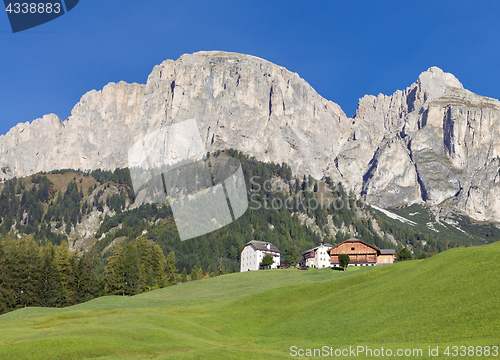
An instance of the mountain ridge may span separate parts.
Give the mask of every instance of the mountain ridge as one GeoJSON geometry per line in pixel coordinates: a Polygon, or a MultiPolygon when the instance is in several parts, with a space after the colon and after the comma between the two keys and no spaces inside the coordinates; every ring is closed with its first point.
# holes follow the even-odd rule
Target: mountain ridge
{"type": "Polygon", "coordinates": [[[7,179],[62,168],[88,170],[100,168],[109,170],[127,166],[127,147],[147,133],[180,121],[195,118],[205,147],[209,152],[232,147],[262,161],[287,162],[295,174],[310,174],[317,178],[329,177],[343,183],[366,201],[385,207],[424,203],[432,207],[437,217],[445,218],[456,210],[477,220],[500,221],[500,139],[500,104],[498,100],[480,96],[466,90],[453,75],[433,66],[422,73],[412,85],[391,95],[367,95],[360,99],[355,116],[348,118],[340,106],[321,97],[304,79],[280,66],[250,55],[213,51],[182,55],[178,60],[166,60],[154,67],[145,84],[110,83],[99,91],[93,90],[83,95],[64,122],[53,114],[14,127],[5,135],[0,136],[0,178],[7,179]]]}

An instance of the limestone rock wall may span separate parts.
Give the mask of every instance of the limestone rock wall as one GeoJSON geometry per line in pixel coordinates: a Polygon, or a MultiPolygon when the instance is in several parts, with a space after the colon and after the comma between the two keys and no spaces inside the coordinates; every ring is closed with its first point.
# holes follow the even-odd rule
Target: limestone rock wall
{"type": "Polygon", "coordinates": [[[383,206],[405,205],[417,202],[424,202],[437,210],[452,210],[461,212],[479,220],[500,221],[500,143],[500,101],[474,94],[464,88],[454,76],[434,67],[421,74],[418,80],[404,91],[397,91],[391,96],[366,96],[360,100],[356,115],[351,126],[352,133],[366,133],[365,138],[361,138],[358,145],[343,145],[339,157],[356,146],[365,148],[362,155],[349,166],[357,168],[349,176],[353,188],[368,201],[383,206]]]}
{"type": "Polygon", "coordinates": [[[168,60],[154,68],[145,85],[120,83],[106,85],[102,91],[91,91],[83,96],[68,119],[62,122],[52,114],[28,123],[18,125],[0,138],[0,178],[8,178],[61,168],[89,169],[127,167],[127,150],[137,139],[164,126],[195,117],[207,151],[228,148],[236,148],[264,161],[289,162],[295,172],[310,173],[316,177],[324,176],[325,164],[333,161],[332,157],[338,150],[338,143],[331,134],[342,134],[350,121],[338,105],[319,96],[311,86],[296,74],[274,64],[252,56],[218,52],[202,52],[183,56],[176,61],[168,60]]]}
{"type": "Polygon", "coordinates": [[[434,67],[421,74],[414,84],[391,95],[366,96],[360,99],[356,115],[349,119],[338,105],[321,97],[305,80],[284,68],[253,56],[221,52],[200,52],[181,56],[177,61],[167,60],[155,67],[144,84],[110,83],[100,91],[91,91],[84,95],[64,122],[52,113],[32,122],[17,125],[0,138],[0,178],[4,179],[63,168],[87,169],[127,167],[128,148],[142,136],[168,125],[194,118],[207,151],[233,147],[262,161],[288,162],[296,174],[310,174],[317,178],[330,176],[336,181],[341,181],[367,201],[384,207],[424,202],[438,210],[451,208],[479,220],[500,221],[500,101],[468,92],[454,76],[434,67]]]}

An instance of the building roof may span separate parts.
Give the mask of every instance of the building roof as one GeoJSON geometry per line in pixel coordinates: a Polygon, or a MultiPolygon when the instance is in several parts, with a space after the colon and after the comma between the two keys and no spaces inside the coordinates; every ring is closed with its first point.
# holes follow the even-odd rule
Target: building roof
{"type": "MultiPolygon", "coordinates": [[[[367,246],[372,248],[377,251],[377,253],[381,254],[382,255],[392,255],[396,253],[396,250],[392,249],[380,249],[376,246],[371,244],[369,244],[361,240],[355,238],[351,238],[333,247],[332,248],[332,249],[338,247],[343,244],[345,243],[354,242],[358,242],[363,244],[367,246]]],[[[327,250],[330,251],[331,249],[327,250]]]]}
{"type": "Polygon", "coordinates": [[[345,243],[354,242],[358,242],[363,244],[374,249],[378,252],[380,251],[380,249],[374,245],[370,244],[367,243],[361,240],[355,238],[351,238],[351,239],[346,240],[343,242],[331,248],[335,248],[345,243]]]}
{"type": "Polygon", "coordinates": [[[246,244],[245,245],[240,253],[241,253],[246,246],[252,246],[255,250],[259,250],[265,252],[271,252],[280,253],[280,250],[274,245],[268,242],[265,242],[253,240],[246,244]],[[268,246],[269,244],[269,248],[268,250],[268,246]]]}
{"type": "Polygon", "coordinates": [[[310,252],[317,250],[319,247],[324,246],[326,247],[333,248],[334,246],[330,244],[322,244],[318,246],[308,250],[302,253],[302,255],[303,255],[310,252]]]}
{"type": "Polygon", "coordinates": [[[382,255],[392,255],[396,254],[396,250],[392,249],[380,249],[381,256],[382,255]]]}

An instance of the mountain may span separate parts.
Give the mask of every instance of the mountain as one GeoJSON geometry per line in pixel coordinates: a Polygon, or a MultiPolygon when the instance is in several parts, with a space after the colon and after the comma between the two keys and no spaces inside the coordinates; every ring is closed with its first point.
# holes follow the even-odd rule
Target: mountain
{"type": "Polygon", "coordinates": [[[19,124],[0,138],[0,163],[4,177],[23,176],[56,168],[93,169],[101,168],[111,170],[117,167],[127,167],[127,149],[141,137],[164,126],[191,118],[196,118],[207,151],[233,147],[263,161],[283,162],[288,160],[295,172],[308,173],[320,178],[323,174],[324,164],[333,161],[332,155],[338,152],[339,144],[332,142],[329,135],[343,133],[350,122],[338,105],[322,98],[299,76],[271,63],[251,56],[216,52],[202,52],[183,56],[176,61],[168,60],[155,67],[149,77],[146,85],[121,83],[107,85],[100,91],[89,91],[74,108],[70,117],[63,122],[55,115],[47,115],[30,123],[19,124]]]}
{"type": "Polygon", "coordinates": [[[500,101],[468,92],[454,76],[434,67],[421,74],[416,82],[403,91],[397,91],[392,95],[366,96],[361,99],[354,117],[349,119],[338,105],[321,97],[305,80],[284,68],[253,56],[221,52],[199,52],[181,56],[177,61],[167,60],[154,68],[145,84],[110,83],[100,91],[91,91],[83,96],[68,119],[62,121],[53,113],[30,123],[18,124],[0,139],[0,177],[7,179],[57,169],[113,169],[127,166],[127,149],[144,135],[168,125],[195,117],[206,151],[234,148],[262,161],[289,164],[294,174],[309,174],[319,179],[329,176],[335,181],[340,181],[368,202],[384,207],[424,203],[432,208],[436,218],[449,219],[454,211],[478,220],[500,221],[500,135],[500,101]]]}
{"type": "Polygon", "coordinates": [[[391,96],[366,96],[360,100],[356,114],[346,135],[347,140],[336,159],[337,167],[351,187],[358,190],[366,201],[387,206],[405,205],[422,201],[439,210],[438,216],[446,218],[451,209],[458,210],[477,220],[500,221],[500,215],[500,121],[500,101],[474,94],[464,88],[454,76],[433,67],[420,75],[417,81],[404,91],[397,91],[391,96]]]}

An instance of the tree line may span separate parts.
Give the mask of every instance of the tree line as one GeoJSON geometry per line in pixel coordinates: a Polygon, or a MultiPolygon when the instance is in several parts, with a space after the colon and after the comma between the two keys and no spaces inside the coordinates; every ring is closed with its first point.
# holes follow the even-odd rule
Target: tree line
{"type": "Polygon", "coordinates": [[[28,306],[34,306],[57,307],[75,304],[89,300],[102,294],[102,285],[96,271],[97,260],[92,252],[77,254],[70,252],[66,241],[62,241],[60,245],[56,246],[49,242],[46,246],[39,246],[32,236],[23,237],[19,239],[7,236],[3,236],[0,240],[0,313],[28,306]]]}
{"type": "Polygon", "coordinates": [[[227,274],[222,262],[217,272],[210,274],[195,266],[188,275],[185,269],[179,274],[174,252],[170,252],[166,257],[160,247],[144,237],[140,236],[133,242],[113,246],[106,265],[101,268],[99,254],[96,250],[83,253],[71,252],[66,241],[55,247],[52,243],[40,247],[31,236],[18,239],[4,235],[0,239],[0,314],[27,306],[60,307],[78,304],[103,295],[132,295],[177,284],[183,282],[203,279],[212,276],[227,274]]]}

